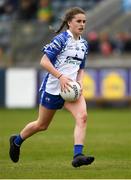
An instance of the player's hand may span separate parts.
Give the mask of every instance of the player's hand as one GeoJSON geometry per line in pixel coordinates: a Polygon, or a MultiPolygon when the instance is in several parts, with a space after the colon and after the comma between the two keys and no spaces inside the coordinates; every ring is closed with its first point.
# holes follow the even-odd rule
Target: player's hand
{"type": "Polygon", "coordinates": [[[68,90],[69,92],[69,86],[70,86],[69,82],[72,81],[70,78],[64,75],[62,75],[59,79],[62,92],[63,91],[64,91],[68,90]]]}

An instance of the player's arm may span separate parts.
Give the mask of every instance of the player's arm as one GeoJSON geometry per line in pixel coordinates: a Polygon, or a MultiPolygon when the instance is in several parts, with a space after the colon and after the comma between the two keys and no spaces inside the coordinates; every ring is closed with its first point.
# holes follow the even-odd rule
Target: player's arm
{"type": "Polygon", "coordinates": [[[67,89],[68,89],[69,81],[71,81],[71,79],[70,79],[64,75],[59,72],[53,65],[50,60],[45,53],[41,59],[40,64],[46,71],[47,71],[55,77],[59,79],[61,87],[62,90],[67,89]]]}
{"type": "Polygon", "coordinates": [[[55,64],[56,59],[57,55],[59,55],[62,49],[65,45],[66,40],[65,40],[63,35],[61,34],[55,37],[54,38],[51,42],[51,43],[46,46],[45,45],[43,49],[42,50],[43,54],[44,52],[44,56],[42,58],[40,63],[44,69],[45,69],[54,76],[59,79],[61,88],[62,90],[67,89],[68,89],[68,84],[70,80],[70,79],[57,70],[53,64],[55,64]]]}
{"type": "Polygon", "coordinates": [[[50,73],[55,77],[59,79],[61,77],[61,73],[56,69],[50,61],[46,54],[45,53],[41,59],[40,64],[45,70],[46,70],[50,73]]]}

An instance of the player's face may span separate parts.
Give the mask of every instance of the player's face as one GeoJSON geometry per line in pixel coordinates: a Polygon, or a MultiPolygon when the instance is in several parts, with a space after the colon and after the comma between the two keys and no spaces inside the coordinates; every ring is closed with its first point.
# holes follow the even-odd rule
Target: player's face
{"type": "Polygon", "coordinates": [[[83,14],[79,14],[75,15],[73,19],[69,22],[68,21],[69,29],[73,34],[75,38],[78,38],[83,32],[85,28],[86,20],[86,16],[83,14]]]}

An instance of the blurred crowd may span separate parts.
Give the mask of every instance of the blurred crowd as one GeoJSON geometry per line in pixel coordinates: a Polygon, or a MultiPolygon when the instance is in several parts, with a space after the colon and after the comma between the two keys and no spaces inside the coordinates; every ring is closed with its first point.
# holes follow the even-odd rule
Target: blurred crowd
{"type": "Polygon", "coordinates": [[[95,54],[100,54],[107,57],[107,56],[114,55],[121,55],[129,53],[131,53],[131,33],[124,32],[120,32],[113,35],[112,36],[110,35],[106,32],[102,32],[98,34],[99,33],[92,31],[94,32],[90,32],[87,34],[87,38],[89,45],[89,49],[90,53],[95,54]]]}
{"type": "MultiPolygon", "coordinates": [[[[48,0],[0,0],[0,23],[5,22],[8,24],[8,22],[16,21],[21,22],[19,21],[30,22],[34,22],[36,21],[42,23],[48,23],[48,26],[49,25],[54,22],[57,18],[57,21],[60,17],[59,18],[57,13],[61,10],[61,6],[63,6],[63,8],[69,7],[75,3],[78,5],[82,5],[82,1],[85,9],[83,10],[88,10],[85,4],[89,7],[93,6],[93,4],[101,1],[103,0],[87,0],[89,1],[81,0],[48,0]],[[59,10],[54,11],[54,7],[59,10]],[[55,17],[56,14],[57,17],[55,17]]],[[[130,53],[131,51],[131,34],[129,33],[124,32],[120,32],[112,36],[105,32],[99,33],[92,31],[87,34],[85,38],[87,38],[89,45],[89,54],[99,54],[107,57],[113,54],[121,55],[125,53],[130,53]]],[[[7,37],[9,33],[5,31],[2,24],[0,24],[0,67],[3,67],[12,65],[11,52],[10,44],[9,44],[5,41],[10,41],[11,37],[7,37]]],[[[8,27],[5,28],[9,31],[8,27]]]]}
{"type": "Polygon", "coordinates": [[[17,20],[32,21],[36,20],[45,22],[49,22],[53,21],[56,17],[54,16],[59,16],[59,13],[63,13],[62,9],[63,10],[67,9],[70,7],[74,6],[78,6],[84,9],[84,10],[88,10],[93,7],[96,3],[98,3],[103,0],[87,0],[89,1],[81,0],[0,0],[0,21],[3,20],[17,20]]]}
{"type": "Polygon", "coordinates": [[[27,21],[36,20],[48,22],[52,20],[53,16],[52,13],[50,0],[0,0],[0,21],[11,20],[22,20],[27,21]]]}
{"type": "Polygon", "coordinates": [[[8,35],[11,36],[8,27],[7,23],[9,23],[13,21],[22,21],[27,22],[36,21],[47,23],[51,23],[53,20],[52,8],[51,5],[50,0],[0,0],[0,67],[7,67],[12,65],[13,63],[11,56],[12,54],[11,50],[10,41],[11,37],[8,37],[8,35]],[[6,23],[6,27],[4,27],[3,23],[6,23]],[[7,29],[7,33],[6,31],[7,29]]]}

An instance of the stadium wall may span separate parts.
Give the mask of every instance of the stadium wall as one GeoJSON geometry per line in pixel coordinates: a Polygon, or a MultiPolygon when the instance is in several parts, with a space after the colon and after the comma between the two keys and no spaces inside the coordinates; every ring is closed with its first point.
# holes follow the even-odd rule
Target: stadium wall
{"type": "MultiPolygon", "coordinates": [[[[46,74],[46,72],[41,70],[30,68],[32,69],[22,68],[9,68],[7,69],[0,69],[0,106],[2,107],[13,108],[32,108],[37,106],[39,97],[38,93],[41,82],[43,78],[46,74]]],[[[90,68],[86,69],[83,81],[83,93],[85,97],[88,102],[130,102],[131,100],[131,70],[126,68],[103,68],[101,69],[90,68]]]]}

